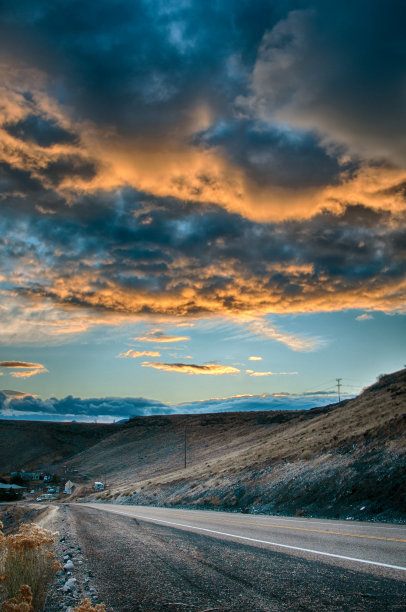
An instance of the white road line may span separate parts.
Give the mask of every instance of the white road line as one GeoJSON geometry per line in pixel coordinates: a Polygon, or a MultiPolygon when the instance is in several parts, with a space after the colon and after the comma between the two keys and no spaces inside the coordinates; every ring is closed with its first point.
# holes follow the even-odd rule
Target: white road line
{"type": "Polygon", "coordinates": [[[177,527],[182,527],[198,531],[206,532],[252,542],[259,543],[281,548],[295,550],[308,553],[361,563],[371,565],[404,571],[406,571],[406,567],[399,566],[362,559],[341,555],[310,549],[252,538],[245,536],[213,530],[205,528],[168,521],[151,517],[134,514],[127,514],[123,511],[115,510],[107,510],[110,512],[119,514],[148,521],[156,522],[177,527]]]}

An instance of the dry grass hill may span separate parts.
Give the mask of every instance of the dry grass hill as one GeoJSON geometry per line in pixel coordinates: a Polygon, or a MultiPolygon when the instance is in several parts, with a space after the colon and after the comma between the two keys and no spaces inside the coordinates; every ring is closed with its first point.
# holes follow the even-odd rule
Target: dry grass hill
{"type": "MultiPolygon", "coordinates": [[[[232,509],[244,511],[336,517],[373,518],[381,520],[406,520],[406,369],[383,377],[355,399],[308,411],[226,413],[218,414],[137,417],[124,424],[105,426],[88,426],[87,440],[81,432],[79,448],[69,447],[70,457],[65,454],[62,460],[84,480],[107,478],[107,490],[97,496],[100,501],[114,500],[123,503],[167,505],[181,505],[190,507],[232,509]],[[186,436],[186,469],[184,465],[185,432],[186,436]]],[[[66,424],[71,436],[73,425],[85,428],[84,424],[66,424]]],[[[46,454],[44,447],[41,455],[45,460],[46,454]]]]}
{"type": "MultiPolygon", "coordinates": [[[[115,499],[124,503],[147,503],[196,507],[237,509],[246,511],[336,517],[377,518],[384,520],[406,520],[406,370],[382,377],[355,399],[328,407],[300,413],[262,413],[194,416],[175,419],[171,435],[168,426],[161,423],[160,446],[151,444],[151,431],[141,434],[139,426],[135,425],[147,466],[127,463],[122,455],[123,468],[116,482],[112,474],[110,489],[99,497],[106,500],[115,499]],[[188,465],[185,470],[182,464],[182,431],[185,426],[187,431],[188,465]],[[119,481],[123,473],[127,482],[119,481]]],[[[90,468],[90,454],[94,456],[97,446],[85,454],[90,468]]],[[[100,443],[106,450],[112,437],[100,443]]]]}
{"type": "Polygon", "coordinates": [[[36,470],[40,468],[56,467],[77,453],[97,443],[102,439],[117,431],[117,425],[96,424],[88,423],[66,423],[11,420],[0,420],[0,474],[5,475],[12,471],[23,470],[36,470]]]}

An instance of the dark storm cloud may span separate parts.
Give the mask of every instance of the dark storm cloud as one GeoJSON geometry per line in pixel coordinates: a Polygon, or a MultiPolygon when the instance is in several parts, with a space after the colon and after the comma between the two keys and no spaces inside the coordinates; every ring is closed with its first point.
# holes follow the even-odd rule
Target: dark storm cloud
{"type": "MultiPolygon", "coordinates": [[[[279,112],[294,122],[301,121],[347,144],[374,143],[383,155],[393,144],[398,154],[405,153],[402,136],[405,125],[404,65],[405,55],[403,26],[406,14],[405,4],[400,1],[340,3],[289,1],[232,2],[228,0],[216,3],[106,0],[90,4],[67,0],[56,3],[24,1],[3,5],[0,31],[1,49],[19,59],[31,63],[51,76],[55,96],[72,105],[82,117],[127,130],[158,135],[164,127],[171,128],[183,123],[186,112],[198,104],[207,103],[220,118],[232,117],[235,97],[247,96],[250,83],[262,113],[266,116],[279,112]]],[[[48,127],[48,136],[32,124],[29,128],[33,137],[53,139],[48,127]]]]}
{"type": "MultiPolygon", "coordinates": [[[[41,194],[41,198],[44,198],[44,189],[41,182],[37,179],[32,177],[29,172],[19,168],[14,168],[8,163],[4,162],[0,162],[0,194],[6,207],[8,202],[10,202],[9,198],[18,193],[20,199],[35,194],[41,194]]],[[[30,209],[33,203],[29,203],[30,209]]]]}
{"type": "Polygon", "coordinates": [[[338,304],[340,295],[362,298],[372,293],[389,300],[393,285],[401,281],[405,273],[405,229],[386,211],[372,210],[362,205],[344,206],[339,214],[324,212],[306,221],[293,221],[276,224],[256,223],[216,207],[182,205],[170,199],[157,199],[128,189],[121,192],[82,197],[72,206],[59,211],[57,225],[53,215],[34,214],[20,218],[17,210],[9,210],[2,220],[3,236],[9,235],[13,238],[0,242],[0,249],[9,266],[9,285],[19,294],[50,298],[60,304],[122,313],[199,314],[227,311],[237,313],[257,307],[272,308],[279,312],[293,308],[305,309],[319,302],[329,309],[338,304]]]}
{"type": "Polygon", "coordinates": [[[30,61],[53,77],[56,95],[74,106],[81,115],[99,122],[117,125],[125,129],[137,127],[137,132],[145,130],[156,133],[165,126],[183,123],[182,113],[197,103],[207,100],[216,108],[231,102],[245,75],[228,65],[228,58],[234,54],[239,54],[239,61],[251,67],[255,57],[255,51],[266,27],[274,24],[275,14],[272,2],[258,2],[253,6],[246,2],[237,3],[223,2],[218,3],[142,1],[114,1],[104,0],[91,4],[91,19],[89,5],[70,0],[63,0],[55,4],[44,1],[37,2],[34,8],[31,2],[24,1],[15,6],[3,7],[0,34],[2,46],[19,58],[30,61]]]}
{"type": "Polygon", "coordinates": [[[8,133],[22,140],[31,141],[43,147],[49,147],[55,144],[64,144],[75,143],[77,140],[77,136],[69,132],[60,126],[53,120],[48,120],[40,116],[30,115],[25,118],[13,124],[6,124],[5,128],[8,133]]]}
{"type": "Polygon", "coordinates": [[[5,368],[20,368],[39,369],[45,367],[41,364],[33,363],[29,362],[17,361],[1,361],[0,363],[0,367],[5,368]]]}
{"type": "Polygon", "coordinates": [[[220,123],[200,135],[198,141],[211,146],[221,147],[227,155],[235,162],[246,169],[248,175],[258,183],[293,188],[322,186],[339,182],[339,177],[344,171],[355,170],[356,164],[340,163],[338,158],[343,152],[339,151],[327,153],[316,134],[277,126],[272,126],[259,122],[241,120],[227,123],[220,123]]]}
{"type": "Polygon", "coordinates": [[[405,237],[397,199],[404,201],[404,177],[374,175],[392,172],[404,151],[404,4],[399,2],[311,3],[296,1],[190,2],[103,0],[89,4],[74,0],[21,2],[0,5],[0,54],[12,75],[27,65],[44,77],[36,88],[36,73],[6,86],[4,96],[11,119],[5,120],[0,165],[1,228],[0,245],[4,289],[15,295],[47,299],[64,306],[130,314],[228,314],[338,309],[352,307],[396,309],[402,305],[401,284],[405,271],[405,237]],[[342,192],[328,191],[354,177],[361,184],[342,192]],[[166,194],[182,197],[202,197],[202,202],[181,200],[166,194]],[[285,191],[293,192],[298,202],[283,198],[285,191]],[[243,190],[247,183],[254,184],[253,195],[243,190]],[[368,160],[377,157],[385,159],[372,166],[368,160]],[[34,93],[23,88],[26,78],[34,93]],[[324,203],[332,212],[320,212],[324,203]]]}
{"type": "Polygon", "coordinates": [[[95,163],[78,155],[66,155],[58,157],[55,161],[50,162],[40,173],[49,180],[53,185],[57,185],[66,179],[74,179],[78,178],[87,181],[93,180],[97,173],[97,167],[95,163]]]}
{"type": "Polygon", "coordinates": [[[285,17],[264,35],[259,51],[252,82],[254,97],[251,101],[261,116],[285,121],[293,125],[316,129],[334,141],[344,143],[351,151],[372,158],[388,158],[401,163],[405,163],[406,153],[403,136],[406,126],[404,76],[406,57],[403,26],[406,16],[406,4],[397,0],[385,2],[366,0],[349,4],[344,2],[291,3],[285,17]]]}

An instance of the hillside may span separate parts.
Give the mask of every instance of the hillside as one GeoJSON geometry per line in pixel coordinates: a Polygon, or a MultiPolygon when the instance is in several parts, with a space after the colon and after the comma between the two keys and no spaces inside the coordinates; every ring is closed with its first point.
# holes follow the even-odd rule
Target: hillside
{"type": "Polygon", "coordinates": [[[377,518],[381,520],[406,520],[406,369],[383,377],[356,398],[325,407],[306,411],[276,411],[137,417],[126,423],[107,425],[83,423],[45,423],[3,420],[0,424],[0,473],[22,468],[65,467],[83,486],[76,488],[76,496],[86,494],[86,483],[103,478],[107,483],[107,491],[97,497],[102,501],[115,500],[122,503],[172,505],[207,508],[221,508],[258,512],[336,517],[377,518]]]}
{"type": "Polygon", "coordinates": [[[88,423],[70,423],[9,420],[0,420],[0,474],[6,474],[12,471],[23,470],[44,469],[62,464],[69,458],[97,443],[102,439],[116,431],[119,425],[112,425],[88,423]]]}
{"type": "Polygon", "coordinates": [[[110,470],[110,488],[99,499],[112,499],[124,503],[176,505],[180,504],[195,507],[239,509],[244,511],[336,517],[377,518],[384,520],[406,520],[406,370],[382,377],[355,399],[325,408],[293,414],[257,413],[250,415],[207,415],[203,417],[177,417],[170,435],[166,416],[159,426],[152,418],[149,427],[135,423],[126,430],[127,441],[119,453],[122,467],[117,474],[107,450],[114,438],[108,439],[83,454],[83,466],[89,469],[105,456],[110,470]],[[182,466],[182,429],[187,426],[188,468],[182,466]]]}

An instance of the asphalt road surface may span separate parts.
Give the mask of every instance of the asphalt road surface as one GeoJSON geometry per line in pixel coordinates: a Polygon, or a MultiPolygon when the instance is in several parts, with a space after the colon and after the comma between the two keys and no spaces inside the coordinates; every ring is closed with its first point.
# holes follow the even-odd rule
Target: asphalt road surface
{"type": "Polygon", "coordinates": [[[406,611],[406,526],[253,515],[106,504],[76,504],[69,507],[82,546],[98,580],[100,596],[114,612],[150,611],[202,612],[215,611],[342,611],[406,611]]]}

